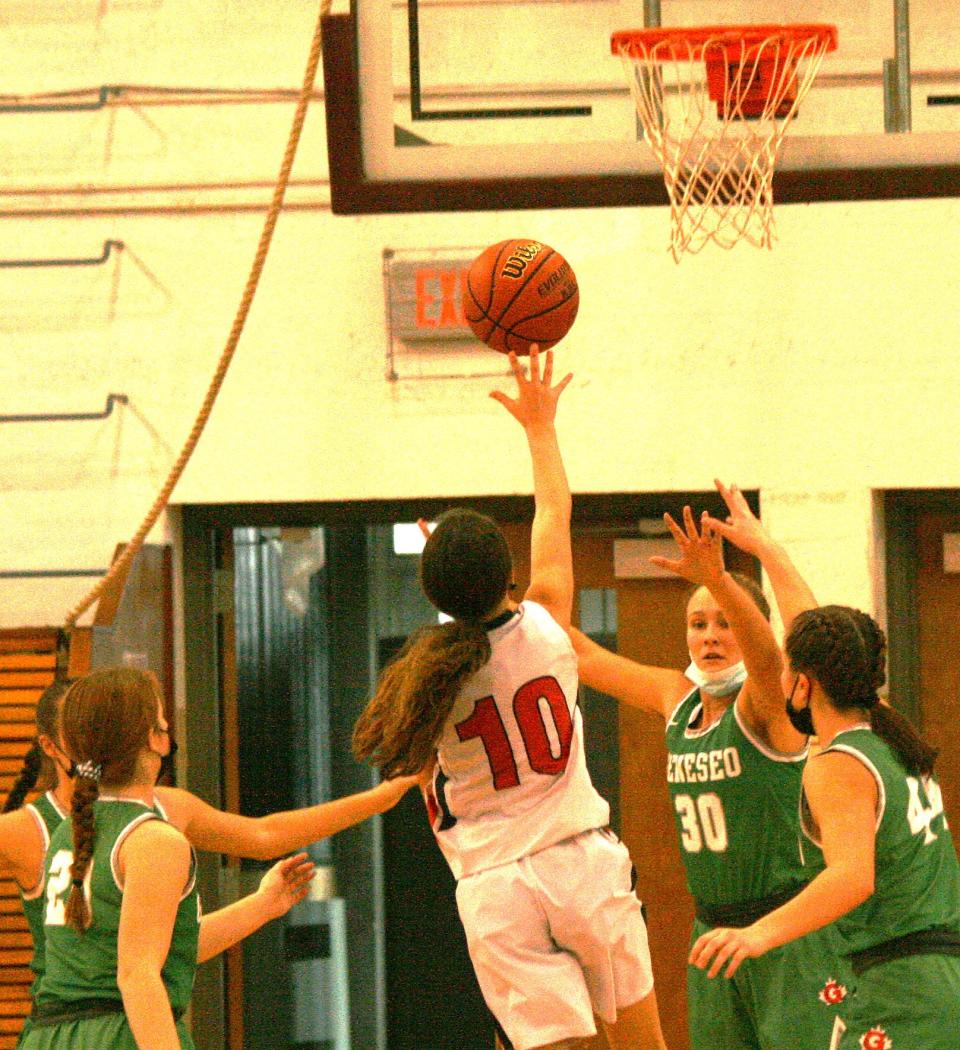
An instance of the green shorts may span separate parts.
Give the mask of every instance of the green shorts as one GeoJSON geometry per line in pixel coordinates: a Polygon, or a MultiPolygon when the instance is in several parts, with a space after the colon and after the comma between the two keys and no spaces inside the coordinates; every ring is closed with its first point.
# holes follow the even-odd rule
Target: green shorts
{"type": "MultiPolygon", "coordinates": [[[[49,1026],[32,1027],[22,1038],[18,1050],[137,1050],[137,1045],[125,1015],[120,1012],[74,1021],[68,1021],[49,1026]]],[[[195,1050],[195,1045],[184,1023],[178,1021],[177,1028],[181,1050],[195,1050]]]]}
{"type": "Polygon", "coordinates": [[[829,1045],[833,1050],[957,1050],[960,1037],[960,957],[931,954],[900,958],[874,966],[854,980],[855,992],[841,1008],[841,1021],[846,1027],[829,1045]]]}
{"type": "MultiPolygon", "coordinates": [[[[840,945],[834,928],[829,927],[771,951],[760,958],[745,960],[732,979],[719,975],[712,979],[696,966],[688,966],[688,1018],[692,1050],[808,1050],[829,1047],[837,1013],[846,998],[853,978],[848,964],[840,955],[840,945]]],[[[694,925],[691,943],[711,928],[697,919],[694,925]]]]}

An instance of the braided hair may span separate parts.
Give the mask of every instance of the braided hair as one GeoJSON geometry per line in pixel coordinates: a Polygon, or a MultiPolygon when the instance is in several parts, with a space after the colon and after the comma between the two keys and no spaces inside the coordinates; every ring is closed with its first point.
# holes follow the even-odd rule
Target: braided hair
{"type": "Polygon", "coordinates": [[[6,813],[21,808],[26,797],[41,780],[50,787],[56,783],[56,775],[53,762],[45,753],[40,743],[40,736],[45,735],[53,740],[57,740],[60,701],[70,685],[67,680],[57,680],[45,689],[38,700],[36,710],[36,736],[24,757],[23,765],[4,803],[2,812],[6,813]]]}
{"type": "Polygon", "coordinates": [[[420,570],[421,587],[434,607],[454,619],[450,622],[422,629],[413,634],[381,676],[376,692],[354,726],[353,749],[358,760],[370,759],[385,777],[416,773],[429,762],[462,683],[487,663],[492,651],[483,621],[503,600],[511,586],[512,566],[509,550],[501,531],[492,519],[470,509],[453,509],[442,515],[424,547],[420,570]]]}
{"type": "Polygon", "coordinates": [[[868,711],[873,731],[888,743],[911,773],[925,775],[932,774],[937,751],[922,738],[907,718],[880,700],[877,690],[886,682],[885,664],[886,640],[883,632],[869,614],[849,607],[832,605],[805,611],[795,619],[784,646],[792,671],[809,674],[818,681],[831,704],[840,711],[858,708],[868,711]]]}
{"type": "Polygon", "coordinates": [[[134,778],[140,753],[148,745],[150,732],[157,726],[160,692],[155,675],[134,668],[112,667],[94,671],[71,685],[64,698],[61,713],[62,732],[68,753],[74,761],[76,778],[71,810],[73,840],[72,889],[66,908],[66,923],[79,932],[88,928],[91,920],[83,885],[90,867],[95,843],[94,804],[99,796],[101,782],[122,787],[134,778]]]}

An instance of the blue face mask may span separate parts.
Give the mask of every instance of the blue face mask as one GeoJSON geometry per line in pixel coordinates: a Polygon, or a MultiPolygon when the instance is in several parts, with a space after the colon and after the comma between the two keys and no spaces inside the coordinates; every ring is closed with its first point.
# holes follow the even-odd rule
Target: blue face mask
{"type": "Polygon", "coordinates": [[[698,667],[692,659],[685,672],[685,676],[692,681],[703,691],[714,697],[724,697],[738,690],[746,680],[747,673],[743,660],[722,670],[712,671],[706,671],[698,667]]]}

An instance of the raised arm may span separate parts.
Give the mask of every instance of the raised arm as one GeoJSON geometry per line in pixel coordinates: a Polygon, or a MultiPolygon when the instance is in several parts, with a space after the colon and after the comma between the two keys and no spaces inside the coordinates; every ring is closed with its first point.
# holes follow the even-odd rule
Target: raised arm
{"type": "Polygon", "coordinates": [[[876,781],[861,762],[847,754],[828,752],[811,759],[804,770],[804,789],[814,818],[820,830],[826,867],[795,897],[750,926],[739,929],[716,928],[701,936],[692,948],[689,962],[703,969],[709,967],[708,976],[713,977],[729,962],[724,975],[731,978],[745,958],[756,957],[829,924],[867,900],[874,892],[876,810],[878,797],[876,781]]]}
{"type": "Polygon", "coordinates": [[[173,788],[157,788],[156,793],[171,823],[182,832],[196,848],[206,851],[263,860],[273,859],[335,834],[374,815],[391,809],[406,791],[417,784],[417,776],[404,776],[384,781],[371,789],[315,806],[252,818],[217,810],[190,792],[173,788]]]}
{"type": "Polygon", "coordinates": [[[683,673],[672,669],[644,665],[606,649],[595,642],[576,628],[570,627],[568,631],[578,657],[580,682],[631,706],[668,718],[684,695],[692,688],[692,684],[683,673]]]}
{"type": "Polygon", "coordinates": [[[496,390],[490,396],[501,403],[523,427],[528,441],[533,471],[535,511],[531,534],[531,578],[526,597],[545,606],[557,622],[566,629],[570,623],[574,589],[570,531],[571,495],[559,447],[554,423],[558,398],[573,376],[569,374],[552,386],[553,352],[547,351],[541,378],[538,348],[533,344],[530,354],[530,374],[528,378],[514,354],[509,356],[519,390],[515,399],[496,390]]]}
{"type": "Polygon", "coordinates": [[[773,539],[753,513],[743,495],[734,484],[728,488],[718,479],[715,484],[729,511],[726,521],[707,517],[711,527],[731,543],[759,559],[769,579],[785,631],[788,632],[794,620],[799,613],[817,606],[817,602],[811,590],[794,565],[785,549],[773,539]]]}
{"type": "Polygon", "coordinates": [[[266,873],[260,883],[258,890],[227,906],[202,917],[200,925],[197,961],[201,964],[236,944],[267,923],[284,915],[297,903],[305,898],[316,869],[306,853],[301,853],[278,862],[266,873]]]}
{"type": "Polygon", "coordinates": [[[743,655],[748,677],[736,702],[752,727],[762,733],[775,749],[788,753],[801,751],[807,740],[791,726],[786,716],[780,676],[782,665],[781,654],[768,621],[752,599],[723,568],[720,536],[713,529],[708,515],[703,515],[699,533],[689,507],[684,507],[684,530],[667,514],[664,518],[678,545],[680,556],[678,560],[651,558],[653,563],[708,589],[722,609],[743,655]]]}

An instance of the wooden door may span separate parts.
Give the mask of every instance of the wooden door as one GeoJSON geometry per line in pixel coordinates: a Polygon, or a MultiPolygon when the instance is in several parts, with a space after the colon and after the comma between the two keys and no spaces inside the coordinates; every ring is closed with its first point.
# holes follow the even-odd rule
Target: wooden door
{"type": "MultiPolygon", "coordinates": [[[[936,765],[937,775],[942,788],[947,817],[955,836],[960,825],[960,720],[957,716],[957,699],[960,694],[960,573],[944,571],[943,536],[949,533],[960,533],[960,495],[957,495],[958,513],[924,512],[917,515],[916,538],[916,594],[918,625],[919,699],[918,721],[924,735],[940,752],[936,765]]],[[[890,609],[891,618],[899,611],[890,609]]]]}
{"type": "MultiPolygon", "coordinates": [[[[663,719],[622,705],[619,712],[621,836],[637,870],[637,894],[645,904],[658,1003],[665,1039],[671,1050],[687,1050],[686,1026],[686,953],[693,912],[678,851],[665,779],[666,753],[663,719]]],[[[616,594],[618,652],[642,663],[681,669],[687,664],[683,604],[690,586],[683,581],[668,579],[615,580],[612,536],[579,536],[575,543],[575,576],[579,590],[611,588],[616,594]]]]}

